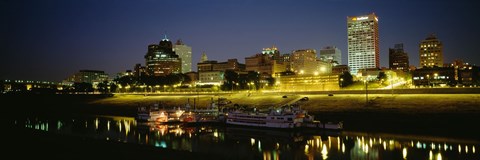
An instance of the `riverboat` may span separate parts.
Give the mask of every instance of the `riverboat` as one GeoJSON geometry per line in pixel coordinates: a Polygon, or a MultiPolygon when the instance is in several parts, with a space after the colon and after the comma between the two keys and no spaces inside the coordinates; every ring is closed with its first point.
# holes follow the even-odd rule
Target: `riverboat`
{"type": "Polygon", "coordinates": [[[290,108],[284,108],[278,109],[271,109],[268,113],[255,111],[251,112],[247,112],[242,110],[236,110],[229,112],[226,119],[226,123],[228,124],[246,126],[262,127],[273,128],[296,128],[300,127],[305,117],[305,112],[298,107],[290,108]]]}
{"type": "Polygon", "coordinates": [[[160,109],[159,104],[156,103],[152,106],[143,106],[138,108],[136,120],[140,122],[157,122],[161,123],[168,122],[179,122],[181,121],[180,117],[182,116],[185,111],[179,107],[175,107],[170,109],[161,108],[160,109]]]}

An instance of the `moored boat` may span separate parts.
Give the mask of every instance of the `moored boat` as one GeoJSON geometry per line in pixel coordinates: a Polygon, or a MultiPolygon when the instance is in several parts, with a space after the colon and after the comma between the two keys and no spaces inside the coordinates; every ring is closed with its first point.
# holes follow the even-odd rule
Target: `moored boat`
{"type": "Polygon", "coordinates": [[[272,128],[296,128],[301,127],[301,125],[305,116],[305,112],[298,108],[283,108],[279,109],[273,109],[266,113],[262,112],[248,112],[241,110],[236,110],[228,113],[226,120],[226,123],[229,124],[245,126],[263,127],[272,128]]]}
{"type": "Polygon", "coordinates": [[[137,115],[136,120],[142,122],[157,122],[161,123],[168,122],[180,122],[180,118],[183,114],[186,111],[179,107],[175,107],[170,109],[161,108],[160,109],[159,104],[156,103],[152,106],[142,106],[137,109],[137,115]]]}

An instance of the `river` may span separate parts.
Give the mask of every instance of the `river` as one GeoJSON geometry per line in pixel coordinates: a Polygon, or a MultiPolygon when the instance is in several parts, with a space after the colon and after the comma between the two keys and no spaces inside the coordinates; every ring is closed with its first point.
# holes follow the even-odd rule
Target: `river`
{"type": "Polygon", "coordinates": [[[41,133],[57,137],[67,136],[73,139],[86,139],[95,141],[130,144],[168,150],[181,151],[188,153],[197,153],[207,155],[211,155],[220,159],[262,159],[266,160],[289,159],[430,159],[434,160],[457,159],[480,159],[479,149],[480,143],[475,140],[448,138],[432,136],[427,136],[392,134],[369,132],[312,130],[308,131],[293,131],[229,126],[214,124],[196,125],[139,123],[133,117],[103,116],[92,115],[85,116],[54,118],[37,117],[35,116],[18,118],[10,121],[16,128],[20,128],[37,133],[41,133]]]}

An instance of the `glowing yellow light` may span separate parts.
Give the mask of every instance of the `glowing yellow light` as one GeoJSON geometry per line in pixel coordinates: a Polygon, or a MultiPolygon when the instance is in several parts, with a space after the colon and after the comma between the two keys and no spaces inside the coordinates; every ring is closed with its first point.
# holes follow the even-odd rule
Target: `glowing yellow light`
{"type": "Polygon", "coordinates": [[[472,152],[475,153],[475,146],[472,146],[472,152]]]}
{"type": "Polygon", "coordinates": [[[95,129],[98,129],[98,125],[99,121],[98,123],[98,118],[96,118],[95,121],[95,129]]]}
{"type": "Polygon", "coordinates": [[[429,160],[432,160],[433,158],[433,154],[431,150],[430,149],[429,156],[429,160]]]}
{"type": "Polygon", "coordinates": [[[309,145],[307,143],[305,146],[304,152],[307,153],[308,153],[309,145]]]}
{"type": "Polygon", "coordinates": [[[321,150],[322,156],[323,159],[327,159],[329,157],[327,155],[328,153],[326,145],[324,144],[322,147],[322,152],[321,150]]]}
{"type": "Polygon", "coordinates": [[[461,153],[461,147],[462,146],[458,145],[458,152],[461,153]]]}
{"type": "Polygon", "coordinates": [[[251,138],[251,145],[253,146],[255,143],[255,139],[253,138],[251,138]]]}
{"type": "Polygon", "coordinates": [[[404,147],[402,153],[403,151],[403,158],[406,159],[407,155],[407,149],[405,148],[404,147]]]}
{"type": "Polygon", "coordinates": [[[130,121],[124,120],[123,123],[124,121],[125,130],[125,132],[126,130],[125,135],[129,135],[128,134],[130,131],[130,121]]]}
{"type": "Polygon", "coordinates": [[[442,160],[442,158],[441,153],[438,153],[437,156],[437,160],[442,160]]]}

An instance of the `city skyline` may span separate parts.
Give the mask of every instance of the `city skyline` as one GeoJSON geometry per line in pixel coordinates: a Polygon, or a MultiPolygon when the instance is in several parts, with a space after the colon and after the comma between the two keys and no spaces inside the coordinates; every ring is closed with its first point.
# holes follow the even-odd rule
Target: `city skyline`
{"type": "Polygon", "coordinates": [[[444,63],[450,63],[455,59],[463,59],[467,62],[475,64],[480,62],[480,56],[475,54],[474,39],[480,32],[474,29],[480,27],[479,22],[473,21],[475,14],[474,6],[470,5],[468,1],[425,1],[419,2],[410,0],[377,2],[337,0],[295,2],[291,1],[249,1],[235,2],[213,1],[143,1],[136,3],[129,1],[50,1],[46,2],[28,1],[2,1],[0,16],[5,25],[0,25],[0,51],[3,55],[0,75],[0,79],[23,79],[61,81],[76,71],[85,69],[102,70],[111,75],[127,70],[133,70],[135,63],[145,64],[143,57],[147,51],[146,46],[158,43],[166,33],[173,43],[179,39],[192,48],[192,67],[194,71],[202,53],[206,53],[210,60],[225,61],[234,57],[244,64],[244,58],[260,53],[262,49],[273,45],[277,46],[281,53],[290,53],[294,50],[305,49],[314,49],[318,51],[325,46],[337,46],[342,52],[343,64],[347,64],[347,28],[346,17],[374,13],[379,17],[380,67],[388,67],[388,49],[396,43],[405,43],[404,48],[410,58],[410,64],[419,67],[419,44],[428,34],[435,33],[444,45],[444,63]]]}

